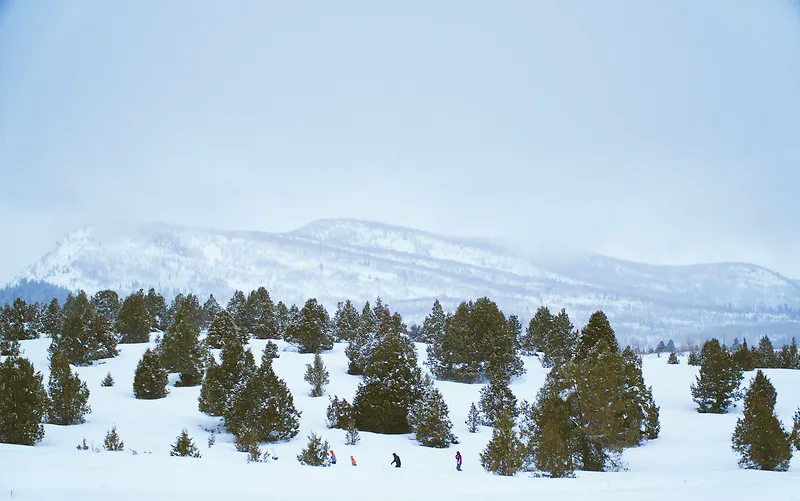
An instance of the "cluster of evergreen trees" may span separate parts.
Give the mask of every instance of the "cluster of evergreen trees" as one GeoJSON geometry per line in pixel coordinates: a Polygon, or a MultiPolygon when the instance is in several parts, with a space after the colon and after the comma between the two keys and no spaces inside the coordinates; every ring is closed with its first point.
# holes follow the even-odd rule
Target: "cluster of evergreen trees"
{"type": "MultiPolygon", "coordinates": [[[[757,369],[767,369],[778,368],[800,370],[800,355],[794,336],[789,344],[784,345],[777,351],[767,335],[761,337],[757,346],[748,346],[746,338],[740,344],[738,337],[730,347],[720,344],[721,348],[729,354],[739,369],[743,371],[751,371],[757,369]]],[[[701,365],[703,359],[702,350],[690,352],[688,363],[692,365],[701,365]]]]}

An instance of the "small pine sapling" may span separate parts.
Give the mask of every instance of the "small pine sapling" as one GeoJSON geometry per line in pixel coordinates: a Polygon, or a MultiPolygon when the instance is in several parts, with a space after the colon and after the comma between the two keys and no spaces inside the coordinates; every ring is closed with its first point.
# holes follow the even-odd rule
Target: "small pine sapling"
{"type": "Polygon", "coordinates": [[[211,448],[215,443],[215,439],[216,435],[214,431],[212,430],[209,435],[208,437],[208,441],[207,442],[208,448],[211,448]]]}
{"type": "Polygon", "coordinates": [[[89,447],[86,441],[85,437],[84,437],[81,444],[80,443],[77,447],[78,450],[88,450],[89,448],[89,447]]]}
{"type": "Polygon", "coordinates": [[[200,458],[201,456],[199,451],[185,429],[184,429],[177,438],[175,444],[173,444],[170,456],[191,457],[196,458],[200,458]]]}
{"type": "Polygon", "coordinates": [[[323,362],[319,352],[315,353],[313,364],[306,364],[306,373],[303,379],[311,385],[310,395],[313,397],[319,397],[323,395],[325,387],[329,382],[329,374],[323,362]]]}
{"type": "Polygon", "coordinates": [[[101,386],[106,387],[111,387],[114,385],[114,381],[110,373],[111,372],[108,372],[104,379],[101,382],[101,386]]]}
{"type": "Polygon", "coordinates": [[[104,449],[108,451],[120,451],[124,450],[124,443],[125,442],[121,441],[116,429],[115,425],[106,435],[104,441],[104,449]]]}
{"type": "Polygon", "coordinates": [[[353,410],[352,405],[344,398],[340,399],[335,394],[334,397],[330,398],[330,403],[326,411],[328,428],[332,428],[347,429],[353,421],[353,410]]]}
{"type": "Polygon", "coordinates": [[[481,421],[480,414],[474,402],[471,405],[466,422],[465,422],[468,426],[468,431],[471,433],[475,433],[478,431],[481,421]]]}
{"type": "Polygon", "coordinates": [[[298,461],[303,465],[312,466],[328,466],[330,462],[329,452],[330,448],[327,440],[323,441],[319,436],[312,432],[308,436],[308,445],[296,456],[298,461]]]}
{"type": "Polygon", "coordinates": [[[360,438],[358,430],[352,421],[348,426],[345,438],[345,445],[357,445],[360,440],[360,438]]]}
{"type": "Polygon", "coordinates": [[[667,363],[672,365],[676,365],[679,364],[679,361],[675,353],[673,352],[669,355],[667,363]]]}

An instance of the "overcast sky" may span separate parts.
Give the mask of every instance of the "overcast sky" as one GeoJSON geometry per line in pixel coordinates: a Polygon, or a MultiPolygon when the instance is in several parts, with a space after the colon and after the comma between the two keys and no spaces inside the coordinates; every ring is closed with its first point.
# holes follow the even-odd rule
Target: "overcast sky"
{"type": "Polygon", "coordinates": [[[0,282],[10,279],[51,248],[64,233],[83,224],[113,220],[170,222],[222,228],[285,231],[322,217],[355,217],[458,235],[512,236],[524,242],[568,244],[624,258],[664,264],[745,259],[800,278],[800,14],[791,0],[421,1],[216,1],[6,0],[0,16],[0,207],[3,231],[0,248],[0,282]]]}

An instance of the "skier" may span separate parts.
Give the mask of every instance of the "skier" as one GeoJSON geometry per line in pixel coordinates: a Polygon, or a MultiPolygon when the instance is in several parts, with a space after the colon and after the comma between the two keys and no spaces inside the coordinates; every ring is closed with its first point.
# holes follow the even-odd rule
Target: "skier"
{"type": "Polygon", "coordinates": [[[458,471],[462,471],[461,469],[462,461],[462,457],[459,450],[458,452],[457,450],[455,457],[457,461],[457,469],[458,471]]]}
{"type": "Polygon", "coordinates": [[[331,464],[335,465],[337,461],[336,458],[334,451],[331,448],[330,452],[331,458],[331,464]]]}
{"type": "Polygon", "coordinates": [[[351,454],[350,458],[352,466],[357,466],[357,465],[356,461],[352,455],[351,454]]]}
{"type": "Polygon", "coordinates": [[[399,456],[395,453],[393,453],[393,458],[394,458],[391,464],[395,464],[396,469],[401,467],[401,461],[399,456]]]}

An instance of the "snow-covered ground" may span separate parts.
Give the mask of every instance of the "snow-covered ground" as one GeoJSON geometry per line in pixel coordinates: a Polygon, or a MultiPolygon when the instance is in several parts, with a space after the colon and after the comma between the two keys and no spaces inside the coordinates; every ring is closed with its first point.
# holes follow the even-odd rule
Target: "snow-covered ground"
{"type": "MultiPolygon", "coordinates": [[[[302,413],[300,433],[290,442],[261,447],[279,459],[265,463],[246,463],[246,454],[235,451],[230,434],[217,435],[215,444],[209,448],[207,428],[214,428],[220,421],[198,412],[199,387],[179,388],[172,386],[177,376],[171,376],[170,394],[164,399],[148,401],[133,398],[132,385],[135,367],[148,344],[122,345],[120,355],[95,366],[76,369],[90,387],[92,411],[85,424],[73,426],[45,425],[45,439],[33,447],[0,444],[0,500],[143,500],[190,499],[194,501],[231,499],[362,500],[531,500],[698,500],[725,499],[800,500],[800,460],[796,456],[788,473],[739,470],[729,437],[741,412],[741,404],[726,415],[698,415],[688,389],[698,369],[687,365],[684,357],[678,366],[667,365],[665,356],[644,358],[644,374],[661,408],[661,437],[625,453],[629,471],[613,473],[578,472],[575,479],[532,478],[527,472],[514,477],[497,477],[482,470],[478,457],[492,434],[488,427],[470,435],[464,422],[471,402],[477,402],[481,385],[436,382],[447,402],[459,444],[443,450],[418,446],[412,435],[386,436],[362,432],[359,445],[344,446],[344,431],[325,428],[328,396],[336,394],[351,401],[360,378],[346,374],[347,361],[342,343],[322,356],[332,378],[324,397],[311,398],[303,374],[314,355],[300,355],[280,340],[281,357],[273,361],[277,374],[287,382],[302,413]],[[336,452],[338,464],[329,468],[302,467],[295,457],[305,445],[310,430],[322,435],[336,452]],[[200,459],[169,457],[170,446],[185,427],[203,455],[200,459]],[[102,451],[103,436],[114,424],[126,448],[121,452],[102,451]],[[102,452],[80,451],[75,448],[84,438],[102,452]],[[114,387],[102,387],[100,382],[108,371],[116,381],[114,387]],[[455,450],[464,456],[463,472],[455,471],[455,450]],[[394,451],[402,458],[401,470],[390,465],[394,451]],[[357,467],[350,466],[350,454],[359,462],[357,467]]],[[[778,392],[777,413],[787,427],[800,402],[800,371],[767,370],[778,392]]],[[[517,398],[532,401],[547,372],[533,357],[526,357],[527,374],[511,384],[517,398]]],[[[46,385],[48,373],[47,350],[49,339],[22,342],[24,353],[44,375],[46,385]]],[[[250,345],[258,361],[266,341],[253,340],[250,345]]],[[[425,345],[417,344],[420,364],[425,360],[425,345]]],[[[754,373],[746,373],[743,384],[747,386],[754,373]]]]}

